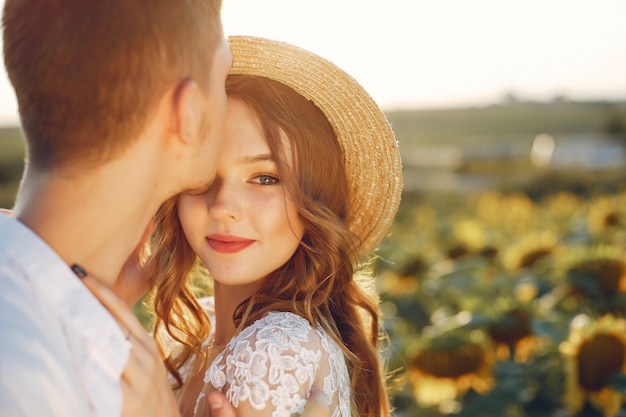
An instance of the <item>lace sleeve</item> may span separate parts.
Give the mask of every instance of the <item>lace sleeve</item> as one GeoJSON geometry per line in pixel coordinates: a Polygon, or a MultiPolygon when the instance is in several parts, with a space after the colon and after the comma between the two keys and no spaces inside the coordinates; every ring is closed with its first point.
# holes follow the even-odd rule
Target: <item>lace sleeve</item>
{"type": "MultiPolygon", "coordinates": [[[[294,413],[302,413],[311,388],[316,385],[325,391],[331,404],[340,402],[336,393],[339,382],[331,365],[334,361],[330,358],[328,341],[323,339],[326,334],[314,328],[303,318],[292,313],[274,312],[267,315],[244,330],[232,339],[225,350],[215,360],[208,369],[205,376],[205,387],[198,400],[195,416],[206,415],[199,411],[205,401],[204,396],[211,390],[216,389],[222,391],[237,410],[240,416],[258,416],[287,417],[294,413]]],[[[343,355],[339,353],[343,365],[343,355]]]]}

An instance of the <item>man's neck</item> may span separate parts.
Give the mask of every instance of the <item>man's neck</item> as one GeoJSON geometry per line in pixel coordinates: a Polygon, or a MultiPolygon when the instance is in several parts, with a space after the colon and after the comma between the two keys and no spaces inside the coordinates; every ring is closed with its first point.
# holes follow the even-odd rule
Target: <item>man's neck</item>
{"type": "Polygon", "coordinates": [[[139,241],[149,221],[166,195],[162,189],[157,189],[158,184],[157,169],[129,156],[95,169],[69,176],[56,173],[39,173],[27,170],[19,192],[14,211],[14,215],[52,247],[68,265],[77,264],[109,285],[113,285],[123,265],[139,241]]]}

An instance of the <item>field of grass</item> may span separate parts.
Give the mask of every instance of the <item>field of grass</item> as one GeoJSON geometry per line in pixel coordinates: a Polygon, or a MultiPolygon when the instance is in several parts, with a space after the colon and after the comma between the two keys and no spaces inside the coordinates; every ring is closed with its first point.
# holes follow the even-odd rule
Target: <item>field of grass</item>
{"type": "Polygon", "coordinates": [[[535,103],[523,102],[483,107],[417,111],[413,110],[389,112],[387,114],[400,145],[423,145],[430,144],[441,145],[445,144],[464,145],[492,143],[501,143],[505,141],[528,140],[541,133],[547,133],[552,135],[584,133],[604,133],[616,120],[626,127],[626,105],[617,103],[577,103],[573,102],[555,103],[535,103]]]}
{"type": "Polygon", "coordinates": [[[21,130],[15,127],[0,128],[0,207],[5,208],[12,207],[22,173],[24,164],[24,153],[25,153],[21,130]]]}

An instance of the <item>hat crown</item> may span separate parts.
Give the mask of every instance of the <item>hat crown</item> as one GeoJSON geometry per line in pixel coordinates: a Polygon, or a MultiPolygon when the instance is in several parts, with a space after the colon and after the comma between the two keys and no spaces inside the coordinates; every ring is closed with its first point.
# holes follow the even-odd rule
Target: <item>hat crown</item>
{"type": "Polygon", "coordinates": [[[358,252],[362,257],[370,252],[383,237],[392,223],[399,206],[402,192],[402,168],[399,148],[392,129],[384,114],[372,98],[356,80],[333,63],[309,51],[287,43],[263,38],[244,36],[230,36],[229,42],[234,62],[229,74],[248,75],[264,77],[283,83],[314,103],[325,115],[334,130],[343,150],[345,167],[349,190],[350,211],[347,221],[348,227],[362,239],[358,252]]]}

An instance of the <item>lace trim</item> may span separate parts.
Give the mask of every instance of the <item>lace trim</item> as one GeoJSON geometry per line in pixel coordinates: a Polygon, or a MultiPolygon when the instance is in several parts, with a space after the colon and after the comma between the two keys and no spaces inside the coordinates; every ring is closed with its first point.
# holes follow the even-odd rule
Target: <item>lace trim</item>
{"type": "Polygon", "coordinates": [[[303,411],[308,395],[318,376],[322,382],[322,388],[329,401],[332,417],[350,417],[350,389],[349,378],[344,356],[341,350],[321,327],[313,328],[307,320],[293,313],[285,312],[271,312],[242,331],[231,340],[224,351],[218,355],[206,372],[204,380],[205,388],[198,398],[195,409],[209,390],[216,389],[224,392],[229,401],[236,407],[241,403],[247,402],[254,410],[262,410],[272,406],[272,417],[286,417],[303,411]]]}

